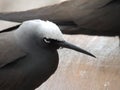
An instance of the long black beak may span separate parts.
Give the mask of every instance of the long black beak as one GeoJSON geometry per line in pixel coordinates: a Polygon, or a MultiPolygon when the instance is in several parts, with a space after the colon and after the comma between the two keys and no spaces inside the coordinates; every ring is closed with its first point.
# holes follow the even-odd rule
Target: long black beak
{"type": "Polygon", "coordinates": [[[71,49],[75,50],[82,53],[86,54],[95,58],[97,57],[87,51],[80,48],[72,44],[65,41],[61,41],[57,43],[59,46],[71,49]]]}

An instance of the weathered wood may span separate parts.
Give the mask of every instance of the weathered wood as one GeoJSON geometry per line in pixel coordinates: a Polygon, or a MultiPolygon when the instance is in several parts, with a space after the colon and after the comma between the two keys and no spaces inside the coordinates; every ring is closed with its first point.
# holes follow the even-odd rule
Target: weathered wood
{"type": "Polygon", "coordinates": [[[38,89],[37,90],[78,90],[119,90],[120,86],[120,54],[119,41],[118,37],[110,37],[94,36],[76,35],[78,36],[74,35],[72,37],[70,36],[65,36],[66,39],[73,43],[78,44],[78,46],[83,47],[87,50],[93,52],[97,57],[96,59],[89,57],[85,55],[80,54],[76,52],[65,49],[59,50],[60,57],[60,61],[58,69],[54,75],[45,83],[38,89]]]}

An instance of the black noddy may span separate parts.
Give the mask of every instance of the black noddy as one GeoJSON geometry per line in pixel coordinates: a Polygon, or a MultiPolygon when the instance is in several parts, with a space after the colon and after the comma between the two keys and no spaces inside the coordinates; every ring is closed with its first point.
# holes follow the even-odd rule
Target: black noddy
{"type": "Polygon", "coordinates": [[[0,90],[33,90],[35,89],[48,79],[55,71],[57,68],[59,60],[58,55],[57,49],[58,49],[61,47],[72,49],[90,56],[95,57],[94,55],[80,48],[65,41],[61,32],[58,26],[55,24],[49,21],[45,21],[37,19],[35,20],[31,20],[23,22],[18,28],[18,29],[6,32],[4,32],[0,33],[0,90]]]}

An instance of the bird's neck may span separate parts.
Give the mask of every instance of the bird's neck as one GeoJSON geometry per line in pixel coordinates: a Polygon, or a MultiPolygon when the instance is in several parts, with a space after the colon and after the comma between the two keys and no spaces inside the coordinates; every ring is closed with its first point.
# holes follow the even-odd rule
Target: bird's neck
{"type": "Polygon", "coordinates": [[[14,32],[16,40],[16,41],[18,44],[19,45],[23,48],[24,48],[24,50],[34,49],[39,47],[37,43],[37,40],[35,36],[37,36],[35,34],[37,33],[35,31],[31,30],[27,31],[29,30],[18,30],[20,29],[17,30],[14,32]]]}

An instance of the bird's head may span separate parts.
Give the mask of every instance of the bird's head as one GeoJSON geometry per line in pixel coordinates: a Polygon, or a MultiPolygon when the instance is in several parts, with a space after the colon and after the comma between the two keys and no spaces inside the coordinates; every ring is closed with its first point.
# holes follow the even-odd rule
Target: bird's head
{"type": "MultiPolygon", "coordinates": [[[[63,35],[58,26],[54,23],[49,21],[37,20],[28,20],[30,21],[26,21],[18,28],[23,29],[28,29],[25,31],[29,32],[30,36],[31,35],[37,36],[38,41],[37,39],[38,42],[39,40],[42,41],[42,45],[44,42],[44,45],[50,48],[58,49],[60,47],[72,49],[85,54],[89,55],[93,57],[95,57],[94,55],[74,45],[69,43],[68,42],[64,40],[63,35]],[[28,30],[30,31],[27,31],[28,30]],[[36,34],[33,34],[34,33],[36,34]]],[[[40,43],[41,45],[41,42],[40,43]]]]}

